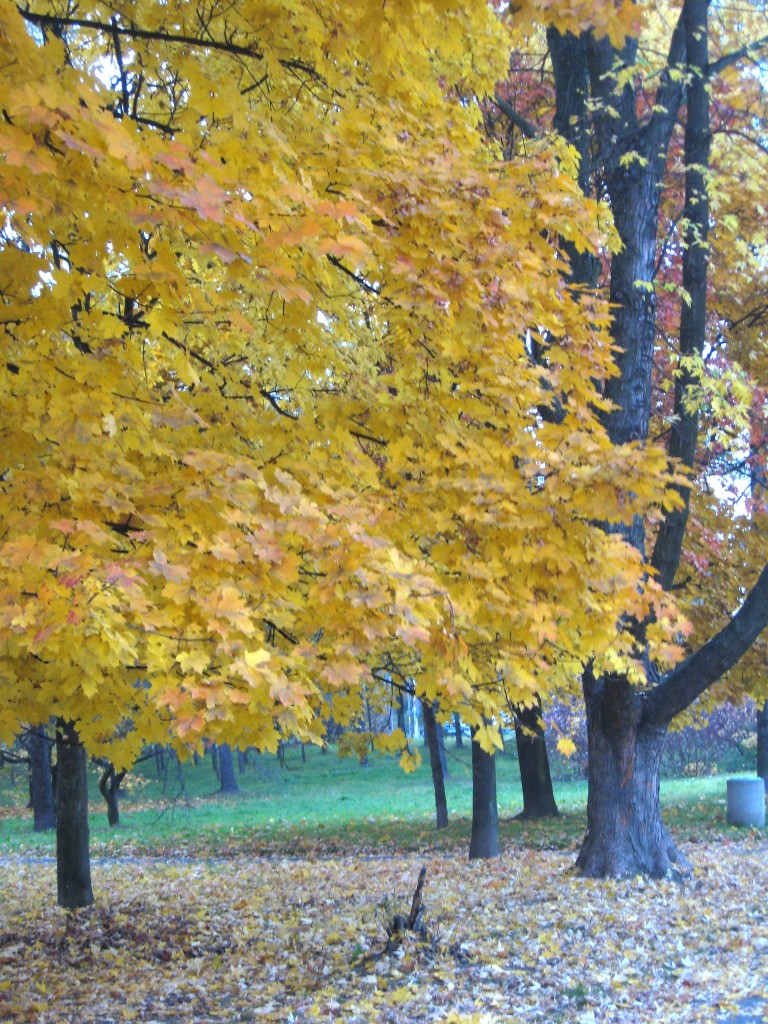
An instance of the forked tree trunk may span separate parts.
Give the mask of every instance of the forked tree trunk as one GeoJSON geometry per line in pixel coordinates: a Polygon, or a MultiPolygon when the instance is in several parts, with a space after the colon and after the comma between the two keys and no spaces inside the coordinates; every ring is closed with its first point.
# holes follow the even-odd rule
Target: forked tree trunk
{"type": "Polygon", "coordinates": [[[66,908],[75,908],[88,906],[94,902],[90,871],[88,810],[87,757],[85,749],[79,740],[75,723],[58,719],[56,728],[57,768],[57,888],[59,905],[66,908]]]}
{"type": "Polygon", "coordinates": [[[32,731],[29,738],[31,799],[33,812],[33,828],[35,832],[51,830],[56,827],[56,813],[52,774],[52,742],[42,726],[32,731]]]}
{"type": "Polygon", "coordinates": [[[662,821],[660,799],[660,769],[666,726],[647,724],[642,717],[642,696],[625,680],[615,677],[595,679],[585,672],[584,684],[589,750],[588,828],[576,865],[580,873],[588,877],[630,877],[641,874],[657,877],[688,872],[690,865],[678,849],[662,821]]]}
{"type": "Polygon", "coordinates": [[[445,789],[443,763],[440,754],[440,750],[437,732],[438,728],[434,708],[428,700],[421,701],[424,723],[424,730],[429,752],[435,798],[436,812],[436,827],[439,829],[447,827],[448,821],[447,801],[445,789]]]}
{"type": "Polygon", "coordinates": [[[482,859],[495,857],[499,855],[497,794],[496,785],[496,765],[495,756],[486,752],[474,738],[473,732],[472,747],[473,796],[471,837],[469,852],[469,859],[482,859]]]}
{"type": "Polygon", "coordinates": [[[99,789],[107,804],[108,824],[112,827],[119,827],[119,792],[121,784],[126,775],[126,771],[116,772],[112,764],[107,764],[99,780],[99,789]]]}
{"type": "Polygon", "coordinates": [[[521,819],[537,819],[558,816],[559,812],[553,790],[549,761],[541,715],[541,705],[539,701],[533,708],[517,707],[515,715],[515,732],[523,798],[523,811],[517,816],[521,819]]]}

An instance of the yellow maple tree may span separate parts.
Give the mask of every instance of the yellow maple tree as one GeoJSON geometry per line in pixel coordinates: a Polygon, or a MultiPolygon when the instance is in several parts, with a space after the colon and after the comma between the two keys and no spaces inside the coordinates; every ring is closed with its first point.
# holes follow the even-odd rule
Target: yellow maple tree
{"type": "MultiPolygon", "coordinates": [[[[425,695],[461,709],[477,724],[504,705],[574,681],[585,658],[632,664],[635,642],[616,627],[620,612],[644,617],[659,598],[635,550],[602,528],[672,499],[666,457],[651,446],[610,444],[600,421],[600,384],[614,372],[608,308],[594,296],[572,294],[563,284],[568,265],[557,240],[582,249],[614,245],[604,208],[584,199],[556,147],[533,146],[523,160],[503,162],[481,133],[478,103],[505,68],[506,27],[484,2],[371,4],[123,0],[67,6],[43,0],[0,12],[0,150],[0,282],[2,471],[0,557],[0,739],[53,715],[74,723],[86,747],[127,765],[145,741],[172,735],[181,746],[196,746],[204,736],[269,748],[285,733],[319,738],[329,697],[337,720],[353,719],[382,652],[409,652],[425,695]]],[[[626,4],[610,31],[624,32],[626,4]]]]}

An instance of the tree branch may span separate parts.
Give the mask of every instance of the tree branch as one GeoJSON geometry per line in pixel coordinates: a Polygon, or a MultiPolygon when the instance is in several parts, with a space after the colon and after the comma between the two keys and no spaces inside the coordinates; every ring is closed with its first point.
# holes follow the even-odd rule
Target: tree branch
{"type": "Polygon", "coordinates": [[[741,606],[725,627],[699,649],[668,673],[659,684],[645,696],[642,717],[647,724],[666,725],[736,664],[747,651],[768,623],[768,565],[766,565],[741,606]]]}
{"type": "Polygon", "coordinates": [[[349,277],[359,286],[364,290],[377,296],[381,294],[381,287],[369,282],[363,277],[350,269],[343,264],[340,259],[332,254],[327,254],[327,259],[329,263],[349,277]]]}
{"type": "Polygon", "coordinates": [[[538,133],[535,127],[528,121],[516,112],[512,106],[504,99],[495,93],[493,101],[512,123],[515,126],[520,129],[526,137],[532,139],[536,138],[538,133]]]}
{"type": "Polygon", "coordinates": [[[750,56],[757,51],[768,46],[768,34],[757,40],[747,44],[739,49],[728,54],[722,56],[717,60],[709,63],[707,67],[707,80],[711,79],[719,74],[725,69],[733,64],[746,57],[750,56]]]}
{"type": "MultiPolygon", "coordinates": [[[[701,356],[704,350],[706,335],[709,209],[706,176],[710,161],[710,123],[709,90],[705,77],[708,60],[708,0],[686,0],[683,10],[688,81],[686,92],[687,111],[684,144],[685,172],[685,196],[683,216],[682,286],[689,300],[682,304],[679,331],[680,357],[701,356]]],[[[671,458],[689,468],[693,468],[698,443],[699,423],[698,407],[691,407],[690,395],[696,384],[696,375],[683,363],[674,383],[674,412],[668,449],[671,458]]],[[[682,502],[681,507],[665,512],[656,540],[651,561],[663,589],[670,590],[678,569],[688,520],[691,487],[687,484],[676,487],[682,502]]]]}
{"type": "MultiPolygon", "coordinates": [[[[26,21],[40,28],[49,28],[54,32],[60,34],[64,28],[72,27],[101,32],[115,40],[122,36],[128,39],[140,39],[152,42],[161,42],[219,51],[231,55],[263,60],[264,54],[262,50],[253,45],[238,44],[230,39],[201,38],[193,35],[177,34],[161,30],[142,29],[134,25],[120,25],[115,18],[108,21],[36,12],[17,5],[18,12],[26,21]]],[[[310,65],[297,58],[281,58],[278,62],[283,69],[293,75],[300,73],[306,75],[317,83],[326,84],[321,74],[310,65]]]]}
{"type": "Polygon", "coordinates": [[[646,157],[660,159],[659,150],[663,147],[665,155],[676,118],[685,94],[685,79],[679,74],[672,75],[672,70],[681,71],[686,61],[686,43],[684,10],[681,11],[670,41],[666,65],[654,100],[654,112],[642,131],[646,157]]]}
{"type": "Polygon", "coordinates": [[[27,21],[41,28],[47,27],[60,32],[62,28],[71,27],[88,29],[102,32],[114,39],[120,36],[127,38],[186,45],[221,51],[231,54],[263,59],[263,52],[252,46],[240,45],[227,40],[203,39],[193,36],[171,33],[160,30],[147,30],[132,26],[124,26],[117,23],[115,19],[106,22],[85,18],[78,18],[37,12],[17,6],[20,15],[27,21]]]}

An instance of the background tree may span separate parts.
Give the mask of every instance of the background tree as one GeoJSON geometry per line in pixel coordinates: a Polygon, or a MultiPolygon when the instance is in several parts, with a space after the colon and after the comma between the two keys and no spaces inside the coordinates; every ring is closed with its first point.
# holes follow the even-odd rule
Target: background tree
{"type": "MultiPolygon", "coordinates": [[[[618,374],[606,382],[604,422],[613,443],[621,445],[632,439],[664,438],[671,458],[691,469],[692,481],[679,487],[682,502],[650,520],[636,517],[624,535],[651,564],[659,582],[667,591],[687,587],[684,544],[692,510],[706,504],[721,517],[730,513],[707,487],[715,438],[722,446],[722,424],[733,422],[735,410],[751,407],[750,397],[763,382],[763,338],[752,334],[755,357],[748,366],[738,363],[738,345],[727,339],[729,364],[739,369],[725,380],[707,379],[706,358],[723,348],[724,309],[708,308],[708,270],[719,267],[734,280],[731,253],[722,234],[738,234],[730,212],[719,218],[727,194],[737,203],[738,171],[733,145],[740,132],[735,103],[727,148],[711,164],[710,92],[718,93],[720,103],[762,90],[749,69],[763,54],[767,37],[758,6],[748,16],[727,4],[718,6],[717,52],[712,57],[706,0],[687,0],[678,8],[646,13],[646,27],[608,36],[564,15],[548,29],[548,51],[554,74],[555,124],[573,147],[581,188],[607,198],[622,245],[606,260],[604,286],[615,309],[611,330],[617,347],[618,374]],[[680,326],[660,340],[656,292],[667,284],[676,298],[680,326]],[[656,368],[666,365],[670,370],[662,401],[654,390],[656,368]],[[664,12],[672,27],[661,65],[654,57],[665,30],[664,12]],[[673,226],[665,217],[665,204],[679,202],[673,226]]],[[[768,619],[768,573],[760,542],[742,545],[740,560],[733,562],[731,601],[721,618],[727,625],[708,642],[691,643],[688,657],[675,668],[659,667],[645,647],[659,620],[636,619],[636,665],[631,671],[594,664],[584,674],[590,761],[589,831],[577,864],[586,875],[660,873],[686,863],[662,824],[659,805],[659,762],[664,735],[671,721],[722,677],[751,646],[768,619]]],[[[732,451],[745,442],[743,428],[729,442],[732,451]]],[[[702,609],[709,630],[714,610],[709,600],[702,609]]],[[[764,164],[758,162],[754,170],[764,182],[764,164]]],[[[750,216],[748,199],[738,218],[750,216]]],[[[754,282],[739,282],[748,293],[754,282]]]]}
{"type": "Polygon", "coordinates": [[[56,795],[54,791],[52,756],[53,741],[44,727],[40,726],[29,731],[27,742],[29,752],[30,792],[33,814],[33,831],[46,831],[56,828],[56,795]]]}
{"type": "Polygon", "coordinates": [[[553,788],[543,723],[541,700],[529,707],[520,707],[516,709],[514,724],[523,799],[523,809],[518,818],[533,819],[556,816],[559,814],[553,788]]]}
{"type": "Polygon", "coordinates": [[[471,745],[472,757],[472,819],[469,852],[469,859],[489,859],[499,855],[498,824],[498,809],[496,783],[496,768],[495,753],[488,752],[473,736],[471,745]]]}
{"type": "Polygon", "coordinates": [[[94,901],[90,869],[88,811],[87,753],[73,724],[59,719],[56,724],[57,782],[56,790],[57,806],[57,892],[59,905],[68,908],[88,906],[94,901]]]}
{"type": "Polygon", "coordinates": [[[445,785],[444,755],[441,757],[439,734],[442,726],[438,723],[435,706],[431,701],[422,701],[425,740],[428,748],[435,797],[436,819],[436,825],[437,829],[446,828],[448,824],[448,812],[445,785]]]}
{"type": "Polygon", "coordinates": [[[234,770],[234,763],[231,749],[228,744],[218,744],[219,763],[220,775],[220,792],[224,794],[237,794],[240,790],[234,770]]]}
{"type": "Polygon", "coordinates": [[[127,770],[116,771],[113,765],[109,762],[100,762],[102,771],[99,781],[99,790],[106,802],[108,822],[111,827],[117,827],[119,823],[119,793],[121,784],[127,774],[127,770]]]}

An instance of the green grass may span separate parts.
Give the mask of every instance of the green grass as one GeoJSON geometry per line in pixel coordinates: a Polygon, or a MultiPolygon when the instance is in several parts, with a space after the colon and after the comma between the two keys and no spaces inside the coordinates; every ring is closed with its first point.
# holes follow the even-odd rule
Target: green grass
{"type": "MultiPolygon", "coordinates": [[[[434,829],[434,799],[428,762],[407,776],[393,759],[372,754],[369,765],[307,747],[305,763],[298,747],[287,748],[287,767],[282,769],[275,756],[250,754],[245,772],[237,776],[242,793],[232,797],[220,797],[210,757],[183,766],[184,791],[180,786],[175,763],[158,774],[154,761],[144,762],[127,780],[121,803],[121,826],[111,830],[107,824],[105,805],[98,792],[95,769],[91,781],[91,836],[93,854],[226,855],[241,853],[312,856],[357,851],[368,855],[399,851],[465,849],[469,838],[472,794],[469,749],[455,750],[449,741],[450,778],[446,783],[450,820],[449,828],[438,832],[434,829]]],[[[497,761],[501,844],[536,848],[577,849],[586,825],[586,784],[582,781],[555,782],[555,790],[562,817],[552,821],[523,823],[513,820],[522,807],[517,760],[505,755],[497,761]]],[[[716,776],[699,779],[673,780],[661,783],[666,819],[683,841],[697,841],[713,831],[725,831],[725,778],[716,776]]],[[[26,771],[19,769],[13,774],[7,767],[0,772],[0,854],[51,855],[54,851],[54,835],[32,833],[30,813],[24,809],[27,797],[26,771]]]]}

